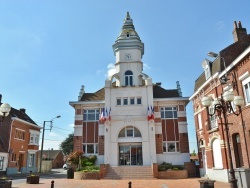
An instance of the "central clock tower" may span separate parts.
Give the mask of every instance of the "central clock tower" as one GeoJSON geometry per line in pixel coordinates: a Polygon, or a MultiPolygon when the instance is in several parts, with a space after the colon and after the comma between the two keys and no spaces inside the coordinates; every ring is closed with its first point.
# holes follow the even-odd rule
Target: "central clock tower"
{"type": "Polygon", "coordinates": [[[144,43],[142,42],[141,41],[139,36],[135,30],[135,28],[133,24],[133,20],[131,18],[129,14],[129,12],[128,11],[126,17],[124,20],[123,24],[122,29],[113,46],[114,55],[116,56],[116,61],[115,65],[116,69],[116,73],[115,77],[119,78],[116,83],[118,87],[119,86],[127,85],[123,79],[126,74],[126,71],[130,71],[133,72],[133,81],[131,81],[132,85],[141,85],[142,83],[140,79],[138,79],[139,75],[142,73],[143,69],[143,64],[141,60],[143,55],[144,55],[144,43]]]}

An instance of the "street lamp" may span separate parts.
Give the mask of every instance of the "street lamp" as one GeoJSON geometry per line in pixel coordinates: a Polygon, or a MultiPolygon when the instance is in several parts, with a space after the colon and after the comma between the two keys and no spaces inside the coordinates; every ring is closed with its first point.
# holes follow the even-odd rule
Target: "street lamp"
{"type": "Polygon", "coordinates": [[[231,149],[230,151],[229,136],[228,127],[227,112],[231,113],[232,112],[236,115],[238,116],[241,112],[241,108],[244,104],[244,100],[242,96],[234,96],[233,92],[231,91],[227,91],[223,94],[221,94],[221,98],[216,99],[212,100],[212,98],[207,96],[203,97],[202,101],[202,105],[206,107],[208,115],[213,116],[217,111],[217,113],[220,119],[221,117],[221,112],[223,115],[227,138],[227,149],[228,153],[229,169],[229,178],[230,186],[233,188],[237,188],[237,180],[235,177],[235,173],[233,167],[231,149]],[[233,102],[240,109],[237,113],[233,108],[231,102],[233,102]],[[209,107],[211,107],[215,110],[209,111],[209,107]]]}
{"type": "MultiPolygon", "coordinates": [[[[40,160],[39,173],[41,173],[42,165],[42,159],[43,151],[44,137],[44,131],[46,130],[45,127],[46,122],[50,122],[52,126],[52,124],[54,119],[62,117],[59,115],[49,121],[44,121],[43,124],[42,141],[41,149],[40,156],[40,160]]],[[[48,129],[48,130],[52,130],[50,129],[52,128],[48,129]]]]}
{"type": "Polygon", "coordinates": [[[5,103],[3,103],[0,107],[0,116],[2,116],[1,120],[0,118],[0,123],[2,123],[6,116],[7,117],[8,116],[11,109],[11,106],[9,104],[5,103]]]}

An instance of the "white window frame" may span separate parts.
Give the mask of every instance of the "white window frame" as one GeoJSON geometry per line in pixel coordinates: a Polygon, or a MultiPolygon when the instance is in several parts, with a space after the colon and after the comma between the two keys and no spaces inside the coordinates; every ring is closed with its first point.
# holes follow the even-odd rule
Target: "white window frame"
{"type": "Polygon", "coordinates": [[[98,109],[84,109],[83,120],[84,122],[88,121],[87,122],[99,121],[100,117],[99,119],[100,115],[100,110],[98,109]],[[90,117],[89,119],[90,115],[94,115],[94,119],[90,119],[90,117]]]}
{"type": "Polygon", "coordinates": [[[167,106],[165,107],[161,107],[160,109],[161,115],[161,119],[178,119],[177,107],[175,106],[167,106]],[[172,117],[166,117],[166,113],[165,115],[166,112],[172,112],[172,117]],[[176,113],[176,117],[175,115],[176,113]]]}
{"type": "Polygon", "coordinates": [[[30,167],[34,167],[35,165],[35,153],[29,153],[29,164],[28,162],[29,166],[30,167]]]}
{"type": "Polygon", "coordinates": [[[202,118],[201,113],[199,113],[197,114],[198,122],[198,127],[200,131],[203,127],[202,122],[202,118]]]}
{"type": "Polygon", "coordinates": [[[133,85],[133,72],[131,70],[127,70],[124,75],[124,80],[125,84],[123,85],[128,86],[132,86],[133,85]],[[132,74],[128,74],[126,75],[127,72],[131,72],[132,74]]]}
{"type": "Polygon", "coordinates": [[[180,149],[179,146],[180,148],[179,141],[164,141],[163,144],[163,153],[175,153],[180,152],[180,149]],[[169,148],[171,145],[175,147],[171,149],[172,148],[169,148]],[[177,144],[178,142],[178,146],[177,144]]]}
{"type": "Polygon", "coordinates": [[[242,81],[242,85],[244,92],[245,99],[245,103],[248,105],[250,105],[250,77],[246,78],[246,79],[242,81]],[[247,85],[248,89],[247,87],[247,92],[245,86],[247,85]]]}
{"type": "Polygon", "coordinates": [[[39,145],[39,140],[40,132],[38,131],[33,130],[29,130],[30,132],[30,139],[29,144],[34,145],[39,145]]]}
{"type": "Polygon", "coordinates": [[[84,154],[98,154],[98,143],[84,143],[82,147],[83,147],[83,150],[84,154]],[[88,151],[88,145],[91,146],[95,147],[94,148],[93,147],[94,151],[93,153],[89,152],[88,151]]]}
{"type": "Polygon", "coordinates": [[[0,156],[0,170],[3,170],[4,162],[4,156],[0,156]]]}
{"type": "Polygon", "coordinates": [[[250,75],[249,71],[245,72],[243,75],[239,76],[239,77],[238,79],[242,82],[242,86],[244,94],[245,102],[246,105],[250,105],[250,91],[249,89],[248,95],[249,95],[247,98],[247,94],[245,90],[245,85],[249,84],[248,85],[249,88],[250,84],[250,75]],[[249,96],[249,101],[248,99],[249,96]]]}

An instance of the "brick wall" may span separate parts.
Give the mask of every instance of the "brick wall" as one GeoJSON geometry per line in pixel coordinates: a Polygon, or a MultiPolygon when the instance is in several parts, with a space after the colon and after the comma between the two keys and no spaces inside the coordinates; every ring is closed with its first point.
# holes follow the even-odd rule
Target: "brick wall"
{"type": "Polygon", "coordinates": [[[156,154],[162,154],[163,152],[163,145],[162,138],[162,134],[157,134],[155,135],[156,143],[156,154]]]}
{"type": "MultiPolygon", "coordinates": [[[[11,140],[10,144],[10,148],[13,154],[16,154],[16,160],[14,161],[10,161],[8,165],[8,167],[13,167],[18,168],[19,164],[22,167],[26,167],[27,165],[27,160],[28,156],[27,155],[27,151],[32,148],[34,150],[38,150],[40,146],[36,145],[29,145],[30,139],[30,129],[37,131],[40,131],[40,129],[29,125],[23,122],[22,122],[15,120],[14,120],[12,124],[11,140]],[[24,140],[16,139],[15,140],[15,136],[16,130],[20,130],[24,132],[24,140]],[[22,161],[19,160],[19,158],[22,154],[22,161]]],[[[10,160],[12,156],[13,155],[10,155],[10,160]]],[[[36,167],[38,164],[37,162],[36,167]]],[[[36,158],[38,157],[37,155],[36,158]]]]}
{"type": "Polygon", "coordinates": [[[99,136],[99,155],[104,155],[104,136],[99,136]]]}
{"type": "Polygon", "coordinates": [[[74,136],[74,146],[73,151],[82,151],[83,147],[82,149],[82,137],[80,136],[74,136]]]}
{"type": "Polygon", "coordinates": [[[181,133],[179,134],[180,142],[180,152],[183,153],[189,153],[189,146],[188,137],[188,133],[181,133]]]}

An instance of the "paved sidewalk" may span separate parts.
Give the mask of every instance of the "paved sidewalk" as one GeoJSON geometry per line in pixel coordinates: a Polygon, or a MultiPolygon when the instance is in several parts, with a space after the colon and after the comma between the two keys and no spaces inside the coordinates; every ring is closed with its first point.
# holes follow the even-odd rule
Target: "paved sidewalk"
{"type": "MultiPolygon", "coordinates": [[[[198,178],[180,179],[164,180],[160,179],[146,180],[81,180],[68,179],[62,178],[64,179],[40,179],[40,183],[39,184],[13,183],[12,188],[50,188],[51,186],[51,181],[53,180],[55,181],[54,188],[128,188],[128,182],[130,181],[133,183],[132,184],[131,188],[200,188],[200,183],[197,181],[202,179],[198,178]]],[[[215,182],[214,187],[217,188],[228,188],[231,186],[227,183],[217,182],[215,182]]]]}

